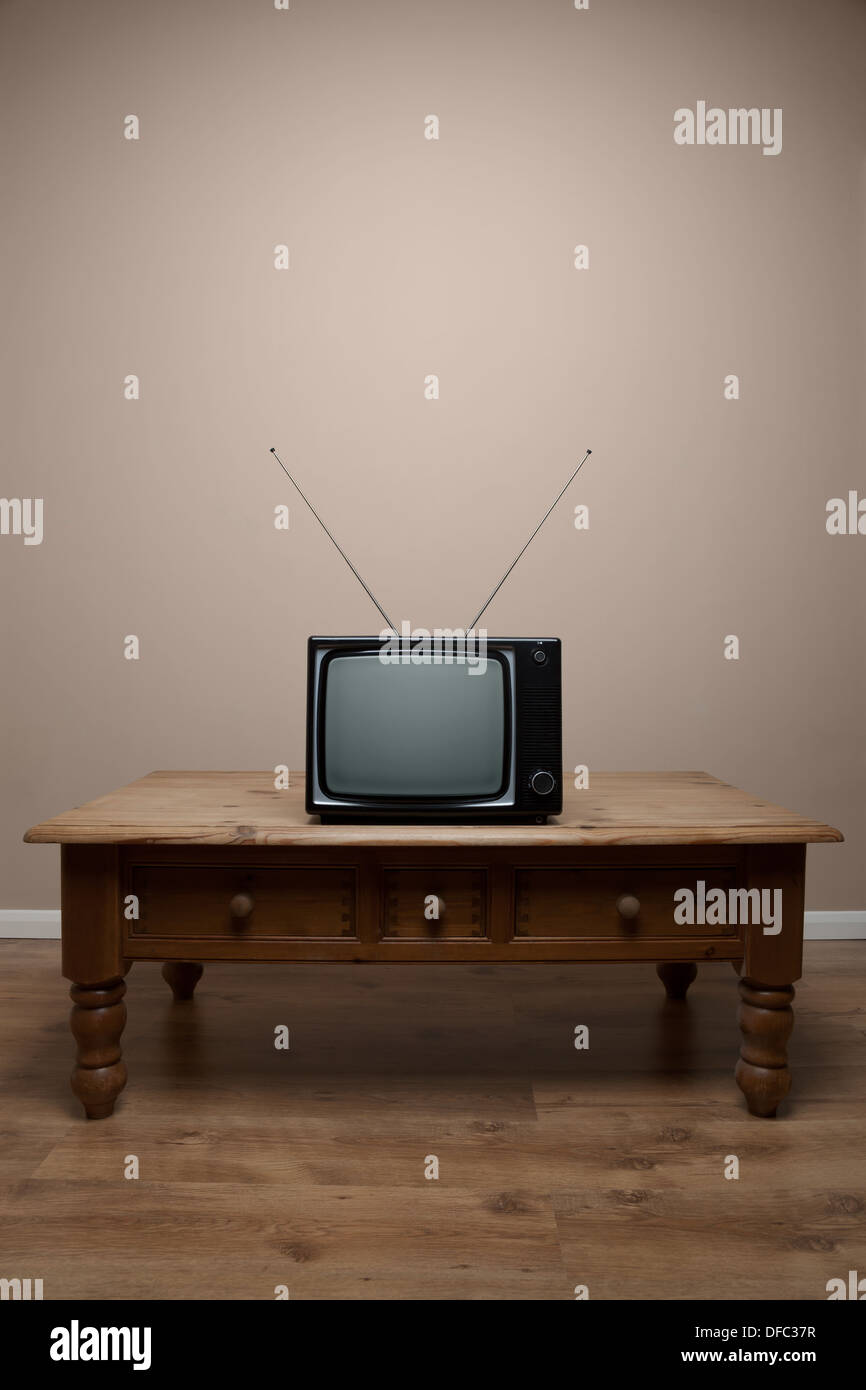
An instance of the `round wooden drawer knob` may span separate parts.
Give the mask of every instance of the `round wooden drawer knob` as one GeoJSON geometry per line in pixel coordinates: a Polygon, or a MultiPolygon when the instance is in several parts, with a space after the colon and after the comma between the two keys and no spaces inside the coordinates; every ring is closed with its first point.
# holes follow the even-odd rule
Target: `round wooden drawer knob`
{"type": "Polygon", "coordinates": [[[232,917],[239,925],[245,922],[251,915],[254,908],[254,902],[252,897],[245,893],[239,893],[232,898],[229,905],[229,910],[232,917]]]}
{"type": "Polygon", "coordinates": [[[638,898],[632,895],[625,894],[619,897],[616,902],[616,907],[619,914],[622,919],[629,921],[636,919],[640,913],[640,902],[638,898]]]}

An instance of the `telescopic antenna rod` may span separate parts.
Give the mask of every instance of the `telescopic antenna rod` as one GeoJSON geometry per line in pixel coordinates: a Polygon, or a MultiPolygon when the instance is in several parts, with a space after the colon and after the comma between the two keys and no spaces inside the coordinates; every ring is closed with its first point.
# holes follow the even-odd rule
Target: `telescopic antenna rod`
{"type": "Polygon", "coordinates": [[[335,547],[384,619],[389,629],[396,633],[396,628],[355,567],[349,559],[297,483],[277,453],[275,448],[271,447],[270,451],[278,462],[291,483],[335,547]]]}
{"type": "Polygon", "coordinates": [[[531,543],[533,539],[579,472],[592,450],[587,448],[583,458],[538,524],[523,547],[508,568],[474,619],[472,623],[468,625],[467,632],[474,629],[478,621],[489,605],[531,543]]]}

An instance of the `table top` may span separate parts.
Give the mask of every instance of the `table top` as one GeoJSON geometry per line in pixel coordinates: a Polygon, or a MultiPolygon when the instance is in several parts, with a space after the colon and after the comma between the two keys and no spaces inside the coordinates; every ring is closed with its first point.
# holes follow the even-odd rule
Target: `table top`
{"type": "Polygon", "coordinates": [[[800,843],[843,840],[839,830],[779,807],[700,772],[591,773],[589,789],[575,791],[567,774],[563,814],[542,825],[355,824],[323,825],[304,810],[304,773],[290,773],[290,789],[277,791],[271,772],[207,771],[158,771],[30,829],[23,838],[30,843],[157,843],[181,845],[370,846],[450,845],[457,846],[594,846],[694,844],[800,843]]]}

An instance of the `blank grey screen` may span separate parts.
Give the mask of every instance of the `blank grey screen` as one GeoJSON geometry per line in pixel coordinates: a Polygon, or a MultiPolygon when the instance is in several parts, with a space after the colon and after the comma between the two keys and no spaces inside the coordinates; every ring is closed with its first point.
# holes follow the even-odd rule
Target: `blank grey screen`
{"type": "Polygon", "coordinates": [[[334,656],[327,665],[324,704],[324,772],[328,790],[335,795],[354,797],[436,796],[441,797],[478,797],[495,795],[502,787],[505,728],[505,691],[503,663],[488,657],[485,669],[464,664],[385,665],[374,655],[334,656]]]}

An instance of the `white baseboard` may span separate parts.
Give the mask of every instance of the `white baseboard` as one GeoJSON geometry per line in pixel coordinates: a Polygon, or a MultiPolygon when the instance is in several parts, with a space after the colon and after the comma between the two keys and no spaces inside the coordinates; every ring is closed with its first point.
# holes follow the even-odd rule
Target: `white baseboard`
{"type": "Polygon", "coordinates": [[[59,909],[44,910],[0,909],[0,938],[60,939],[61,914],[59,909]]]}
{"type": "Polygon", "coordinates": [[[849,911],[813,911],[805,913],[805,924],[804,937],[808,940],[841,940],[866,938],[866,910],[851,910],[849,911]]]}
{"type": "MultiPolygon", "coordinates": [[[[866,939],[866,910],[848,911],[805,912],[805,939],[810,940],[833,940],[866,939]]],[[[0,938],[60,939],[60,910],[28,910],[0,909],[0,938]]]]}

